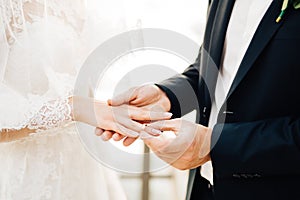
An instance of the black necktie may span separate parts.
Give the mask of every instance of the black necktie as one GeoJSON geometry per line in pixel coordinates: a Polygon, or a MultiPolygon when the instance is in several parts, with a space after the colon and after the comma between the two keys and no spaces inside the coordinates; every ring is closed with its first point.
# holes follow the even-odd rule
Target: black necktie
{"type": "Polygon", "coordinates": [[[200,88],[200,92],[204,95],[204,101],[203,116],[207,119],[203,122],[208,124],[208,116],[210,115],[211,105],[214,98],[215,89],[219,70],[221,64],[224,45],[227,29],[235,0],[221,0],[217,1],[212,1],[212,9],[216,9],[215,13],[210,13],[208,19],[205,35],[202,47],[201,62],[201,81],[205,83],[199,84],[204,88],[200,88]]]}

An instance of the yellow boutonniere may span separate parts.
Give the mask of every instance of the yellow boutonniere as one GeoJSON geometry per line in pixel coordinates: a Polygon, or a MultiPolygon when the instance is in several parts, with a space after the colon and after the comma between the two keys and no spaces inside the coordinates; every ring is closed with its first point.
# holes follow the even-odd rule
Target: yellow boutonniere
{"type": "Polygon", "coordinates": [[[299,9],[300,7],[300,0],[284,0],[283,3],[280,14],[279,15],[277,19],[276,20],[277,23],[279,23],[284,15],[289,5],[291,5],[295,8],[293,9],[299,9]]]}

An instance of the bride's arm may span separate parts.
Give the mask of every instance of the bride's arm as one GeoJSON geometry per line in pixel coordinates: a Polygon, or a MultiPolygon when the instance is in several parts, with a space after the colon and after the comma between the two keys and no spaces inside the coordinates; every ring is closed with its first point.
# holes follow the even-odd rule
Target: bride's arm
{"type": "MultiPolygon", "coordinates": [[[[114,106],[116,107],[110,106],[105,102],[98,101],[90,98],[79,97],[77,96],[72,98],[73,106],[72,112],[73,120],[81,122],[86,123],[92,126],[102,128],[100,129],[116,132],[122,135],[127,136],[134,138],[138,137],[141,131],[143,131],[145,127],[141,122],[153,121],[167,119],[171,118],[172,114],[167,112],[153,111],[145,108],[141,108],[133,106],[128,105],[114,106]]],[[[161,133],[159,130],[153,130],[152,135],[157,135],[161,133]]]]}
{"type": "Polygon", "coordinates": [[[75,96],[61,100],[61,99],[52,101],[45,103],[39,111],[33,114],[26,124],[20,130],[10,129],[5,129],[0,132],[0,142],[7,142],[16,140],[28,136],[29,134],[44,130],[61,127],[73,121],[76,121],[85,123],[95,127],[99,127],[105,130],[110,130],[126,136],[135,137],[139,137],[139,132],[143,130],[144,126],[136,121],[144,121],[168,119],[171,117],[171,113],[161,112],[151,112],[148,110],[127,105],[118,106],[116,107],[108,106],[107,103],[98,101],[94,99],[83,97],[75,96]]]}
{"type": "MultiPolygon", "coordinates": [[[[0,127],[0,142],[8,142],[23,138],[28,136],[33,133],[62,126],[72,121],[72,97],[62,99],[52,100],[43,104],[39,106],[34,105],[38,107],[29,111],[31,112],[20,112],[20,114],[25,116],[24,121],[16,122],[15,121],[16,125],[9,125],[7,128],[5,125],[0,127]]],[[[11,107],[8,102],[4,100],[7,106],[11,107]]],[[[16,113],[12,113],[14,117],[16,113]]],[[[10,115],[7,111],[6,114],[10,115]]]]}

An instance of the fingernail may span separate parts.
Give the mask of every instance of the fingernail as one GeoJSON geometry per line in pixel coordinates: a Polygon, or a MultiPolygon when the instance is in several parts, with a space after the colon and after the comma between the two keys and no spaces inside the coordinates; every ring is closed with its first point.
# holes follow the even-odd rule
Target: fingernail
{"type": "Polygon", "coordinates": [[[132,132],[130,137],[139,137],[140,134],[135,132],[132,132]]]}
{"type": "Polygon", "coordinates": [[[173,114],[169,112],[165,112],[163,115],[166,117],[172,117],[173,114]]]}
{"type": "Polygon", "coordinates": [[[160,135],[162,134],[162,131],[155,129],[154,130],[152,127],[151,132],[155,134],[160,135]]]}
{"type": "Polygon", "coordinates": [[[120,137],[116,134],[115,134],[111,137],[115,140],[116,140],[120,137]]]}
{"type": "Polygon", "coordinates": [[[101,139],[104,141],[108,141],[108,138],[106,134],[102,134],[104,135],[101,135],[101,139]]]}
{"type": "Polygon", "coordinates": [[[98,129],[95,130],[95,135],[100,136],[102,135],[102,131],[98,129]]]}

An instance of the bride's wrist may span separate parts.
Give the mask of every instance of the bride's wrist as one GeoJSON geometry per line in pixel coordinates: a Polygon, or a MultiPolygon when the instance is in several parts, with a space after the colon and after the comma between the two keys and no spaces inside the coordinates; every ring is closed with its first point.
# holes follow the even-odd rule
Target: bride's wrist
{"type": "Polygon", "coordinates": [[[73,121],[77,121],[89,124],[95,126],[97,125],[97,120],[95,114],[96,116],[95,109],[95,103],[99,104],[98,105],[97,108],[97,112],[99,109],[99,105],[103,104],[104,105],[106,103],[98,101],[99,102],[92,98],[78,96],[74,96],[69,99],[71,104],[72,115],[72,119],[73,121]]]}
{"type": "Polygon", "coordinates": [[[86,101],[87,100],[83,97],[77,96],[71,96],[73,97],[69,97],[69,103],[71,107],[71,111],[72,121],[82,121],[82,120],[84,116],[83,117],[82,107],[84,106],[82,106],[86,101]]]}

